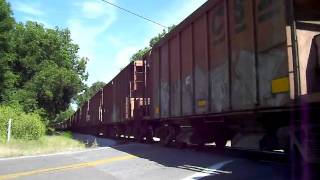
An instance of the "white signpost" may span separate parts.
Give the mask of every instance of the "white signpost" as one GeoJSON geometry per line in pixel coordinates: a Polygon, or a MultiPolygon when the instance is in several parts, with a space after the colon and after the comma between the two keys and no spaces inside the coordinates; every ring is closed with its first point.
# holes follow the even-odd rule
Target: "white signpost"
{"type": "Polygon", "coordinates": [[[7,142],[9,142],[11,137],[11,129],[12,119],[9,119],[7,133],[7,142]]]}

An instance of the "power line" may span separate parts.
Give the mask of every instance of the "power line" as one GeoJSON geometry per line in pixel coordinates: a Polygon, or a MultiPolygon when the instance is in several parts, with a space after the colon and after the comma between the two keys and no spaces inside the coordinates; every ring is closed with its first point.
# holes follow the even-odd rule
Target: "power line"
{"type": "Polygon", "coordinates": [[[168,28],[167,27],[155,21],[150,19],[150,18],[145,17],[136,13],[121,7],[106,0],[100,0],[102,1],[117,8],[122,10],[126,12],[136,16],[143,19],[158,25],[164,28],[168,28]]]}

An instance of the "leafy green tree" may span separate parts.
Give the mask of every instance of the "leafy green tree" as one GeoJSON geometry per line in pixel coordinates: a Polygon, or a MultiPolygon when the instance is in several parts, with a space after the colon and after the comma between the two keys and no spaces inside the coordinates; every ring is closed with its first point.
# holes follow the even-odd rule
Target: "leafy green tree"
{"type": "Polygon", "coordinates": [[[89,59],[81,58],[77,55],[79,49],[78,45],[72,43],[69,30],[56,28],[54,29],[48,29],[37,23],[28,21],[25,24],[21,23],[16,24],[14,28],[11,32],[11,49],[10,55],[7,59],[9,66],[8,76],[12,77],[10,83],[11,86],[4,95],[6,103],[17,103],[21,105],[26,112],[40,111],[44,110],[48,119],[52,120],[62,111],[64,111],[68,108],[72,98],[74,97],[86,87],[83,82],[87,79],[86,64],[89,59]]]}
{"type": "Polygon", "coordinates": [[[4,0],[0,0],[0,48],[1,46],[0,51],[1,52],[7,51],[9,47],[8,43],[9,35],[8,35],[11,30],[13,29],[14,21],[13,17],[12,16],[12,12],[8,3],[4,0]]]}
{"type": "Polygon", "coordinates": [[[65,121],[71,117],[75,112],[70,105],[69,108],[67,110],[62,112],[57,115],[54,121],[54,123],[64,122],[65,121]]]}
{"type": "Polygon", "coordinates": [[[167,34],[177,26],[175,25],[173,25],[167,28],[169,29],[165,30],[165,29],[161,32],[163,33],[160,33],[156,36],[152,38],[149,42],[149,45],[151,48],[156,44],[163,38],[167,35],[165,34],[167,34]]]}
{"type": "Polygon", "coordinates": [[[131,56],[130,61],[139,60],[141,60],[146,54],[147,53],[152,49],[154,45],[158,43],[162,38],[166,36],[167,32],[168,33],[176,27],[176,25],[173,25],[167,28],[169,29],[165,30],[165,29],[160,33],[156,36],[152,38],[149,42],[149,46],[144,48],[145,49],[141,49],[137,52],[131,56]]]}
{"type": "Polygon", "coordinates": [[[150,51],[151,48],[149,47],[145,47],[145,48],[140,50],[133,55],[132,56],[130,59],[130,61],[138,60],[142,60],[144,55],[149,51],[150,51]]]}
{"type": "Polygon", "coordinates": [[[81,105],[87,101],[101,89],[106,85],[104,82],[101,82],[100,81],[93,83],[88,89],[88,87],[80,94],[76,97],[75,101],[78,107],[83,106],[81,105]]]}
{"type": "Polygon", "coordinates": [[[12,80],[14,83],[14,78],[13,74],[8,71],[8,63],[7,59],[9,59],[10,53],[9,55],[10,45],[10,33],[13,28],[15,22],[12,16],[12,12],[8,3],[4,0],[0,0],[0,102],[4,100],[4,96],[6,89],[10,88],[10,85],[12,85],[12,80]]]}

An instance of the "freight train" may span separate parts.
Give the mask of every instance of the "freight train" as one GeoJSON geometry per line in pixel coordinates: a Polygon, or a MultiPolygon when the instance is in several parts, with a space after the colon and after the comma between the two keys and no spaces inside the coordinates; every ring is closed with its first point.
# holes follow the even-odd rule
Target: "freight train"
{"type": "Polygon", "coordinates": [[[133,61],[102,89],[98,92],[86,103],[66,122],[57,124],[57,128],[116,138],[133,138],[139,141],[151,142],[157,137],[163,145],[183,146],[187,144],[194,144],[202,146],[208,143],[214,143],[216,147],[221,149],[227,146],[271,151],[280,150],[287,152],[298,151],[307,162],[320,162],[320,21],[320,8],[318,0],[209,0],[160,40],[142,60],[133,61]]]}

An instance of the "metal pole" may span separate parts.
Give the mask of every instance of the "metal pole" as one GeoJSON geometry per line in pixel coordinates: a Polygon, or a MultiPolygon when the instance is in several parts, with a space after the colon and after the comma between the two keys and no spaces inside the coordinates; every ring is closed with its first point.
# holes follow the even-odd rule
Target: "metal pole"
{"type": "Polygon", "coordinates": [[[8,122],[8,126],[7,135],[7,142],[9,142],[11,137],[11,129],[12,119],[10,118],[8,122]]]}

